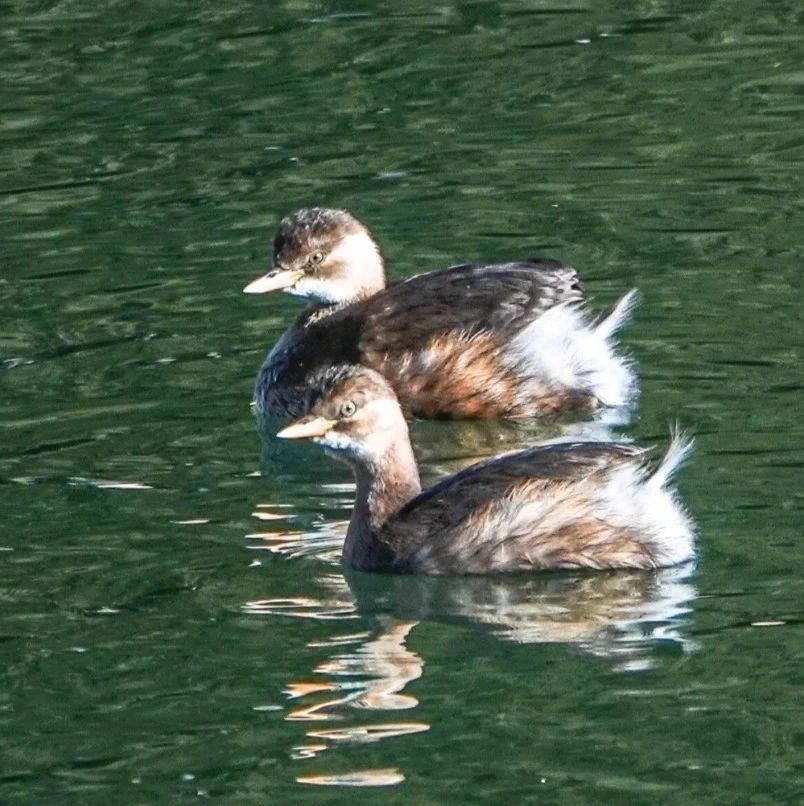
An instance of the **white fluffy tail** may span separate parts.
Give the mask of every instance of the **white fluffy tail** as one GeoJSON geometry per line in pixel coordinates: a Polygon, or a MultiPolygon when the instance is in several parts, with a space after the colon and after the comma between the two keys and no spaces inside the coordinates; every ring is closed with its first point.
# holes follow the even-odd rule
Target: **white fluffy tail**
{"type": "Polygon", "coordinates": [[[667,452],[652,475],[648,476],[645,466],[638,462],[623,464],[613,469],[602,491],[605,508],[616,522],[636,533],[650,550],[657,567],[674,565],[694,559],[695,528],[677,492],[668,482],[691,451],[692,439],[674,429],[667,452]]]}
{"type": "Polygon", "coordinates": [[[621,329],[626,323],[629,320],[640,300],[640,292],[635,288],[626,293],[615,305],[609,314],[600,322],[596,326],[596,333],[602,338],[607,340],[621,329]]]}
{"type": "Polygon", "coordinates": [[[602,322],[595,323],[583,309],[571,304],[561,304],[547,310],[513,339],[506,352],[516,369],[523,362],[530,372],[549,384],[570,389],[584,389],[595,395],[602,405],[613,407],[630,405],[636,393],[637,383],[628,359],[619,353],[613,335],[626,320],[637,299],[637,291],[631,291],[620,300],[612,311],[602,322]]]}
{"type": "Polygon", "coordinates": [[[654,488],[661,489],[668,483],[674,474],[689,457],[695,444],[693,438],[682,432],[676,427],[672,432],[670,444],[668,450],[657,469],[648,480],[648,484],[654,488]]]}

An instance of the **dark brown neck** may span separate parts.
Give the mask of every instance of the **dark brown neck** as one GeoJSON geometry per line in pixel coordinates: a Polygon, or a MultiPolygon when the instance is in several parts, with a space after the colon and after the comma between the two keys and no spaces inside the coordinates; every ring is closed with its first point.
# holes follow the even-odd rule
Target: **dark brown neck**
{"type": "MultiPolygon", "coordinates": [[[[373,292],[348,301],[333,303],[314,302],[306,306],[294,323],[294,327],[301,329],[323,322],[333,315],[345,309],[351,309],[351,306],[356,306],[365,299],[373,296],[373,292]]],[[[359,306],[354,309],[359,312],[359,306]]]]}
{"type": "Polygon", "coordinates": [[[391,446],[377,461],[353,463],[356,485],[356,497],[352,516],[348,528],[343,551],[344,562],[355,567],[370,567],[372,554],[378,550],[375,534],[386,521],[403,506],[421,491],[418,471],[410,444],[407,439],[391,446]]]}
{"type": "Polygon", "coordinates": [[[296,321],[296,326],[306,326],[322,320],[346,306],[342,303],[325,303],[316,301],[307,305],[296,321]]]}

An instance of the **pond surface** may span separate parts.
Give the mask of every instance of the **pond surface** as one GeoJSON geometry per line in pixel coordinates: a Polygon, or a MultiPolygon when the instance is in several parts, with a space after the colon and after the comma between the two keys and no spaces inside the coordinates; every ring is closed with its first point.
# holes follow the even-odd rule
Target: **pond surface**
{"type": "MultiPolygon", "coordinates": [[[[353,802],[356,791],[383,802],[791,803],[803,798],[802,475],[802,215],[804,211],[804,9],[793,2],[476,2],[78,3],[9,1],[0,10],[0,615],[0,802],[9,803],[353,802]],[[274,226],[282,215],[310,203],[347,207],[374,229],[394,278],[464,260],[553,255],[577,265],[598,308],[636,285],[645,299],[622,339],[641,370],[642,401],[625,434],[643,443],[662,443],[676,420],[697,435],[697,451],[678,483],[700,530],[698,564],[659,573],[428,581],[345,575],[336,558],[353,490],[348,472],[311,446],[280,447],[257,429],[248,405],[254,376],[266,350],[299,308],[291,298],[244,297],[240,289],[265,267],[274,226]]],[[[412,431],[428,480],[464,461],[538,436],[539,425],[416,423],[412,431]]]]}

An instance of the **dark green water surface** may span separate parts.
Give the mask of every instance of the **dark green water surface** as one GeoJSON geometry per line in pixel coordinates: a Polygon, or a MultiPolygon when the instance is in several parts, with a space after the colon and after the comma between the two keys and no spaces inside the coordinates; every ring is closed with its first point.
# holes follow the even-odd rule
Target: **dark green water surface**
{"type": "MultiPolygon", "coordinates": [[[[10,2],[0,14],[0,803],[82,804],[351,802],[440,803],[798,803],[804,797],[802,301],[804,178],[804,9],[800,2],[262,2],[10,2]],[[272,232],[280,216],[310,203],[348,207],[374,229],[394,278],[463,260],[555,255],[579,267],[595,305],[605,306],[636,285],[644,302],[622,338],[641,369],[643,396],[627,435],[660,443],[676,419],[697,435],[697,452],[678,483],[700,530],[697,565],[656,575],[538,576],[510,579],[441,580],[346,577],[336,558],[353,490],[348,472],[311,446],[277,447],[268,435],[262,441],[249,408],[252,380],[266,350],[299,307],[290,297],[244,297],[240,289],[266,265],[272,232]]],[[[532,426],[416,424],[412,430],[427,476],[534,436],[532,426]]]]}

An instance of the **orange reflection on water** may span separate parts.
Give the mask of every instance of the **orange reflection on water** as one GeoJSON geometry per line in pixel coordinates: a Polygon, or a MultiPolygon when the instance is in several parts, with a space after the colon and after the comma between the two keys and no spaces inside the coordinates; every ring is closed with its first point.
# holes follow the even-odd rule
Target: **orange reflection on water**
{"type": "Polygon", "coordinates": [[[331,691],[336,688],[336,684],[316,682],[299,682],[295,683],[290,683],[284,692],[289,698],[293,699],[323,691],[331,691]]]}
{"type": "Polygon", "coordinates": [[[389,617],[382,617],[383,631],[375,638],[362,644],[354,653],[336,656],[318,665],[314,671],[321,674],[329,674],[341,677],[371,675],[373,679],[363,682],[360,689],[351,696],[349,702],[352,707],[381,710],[401,710],[415,707],[419,703],[415,697],[400,693],[408,683],[421,677],[423,670],[423,661],[417,654],[407,649],[405,642],[411,630],[419,622],[395,620],[389,617]]]}
{"type": "MultiPolygon", "coordinates": [[[[340,652],[315,667],[314,672],[330,678],[320,682],[301,681],[291,682],[285,690],[286,695],[294,700],[329,692],[338,694],[294,709],[285,717],[289,721],[340,721],[347,717],[348,709],[372,710],[376,711],[410,709],[419,704],[415,697],[401,693],[405,686],[422,675],[424,661],[404,645],[408,635],[417,622],[381,617],[382,631],[374,638],[365,633],[334,636],[326,642],[315,642],[316,646],[331,646],[336,649],[357,644],[351,652],[340,652]]],[[[291,757],[298,760],[315,758],[333,746],[370,744],[386,739],[415,734],[429,730],[430,725],[416,720],[309,730],[306,735],[311,741],[293,748],[291,757]]],[[[354,778],[364,773],[350,773],[346,776],[312,776],[319,782],[347,785],[379,785],[380,777],[354,778]]],[[[380,778],[387,783],[397,783],[404,778],[396,771],[392,779],[380,778]]]]}
{"type": "MultiPolygon", "coordinates": [[[[285,718],[296,721],[338,719],[344,717],[331,711],[343,706],[369,710],[403,710],[415,707],[419,703],[415,697],[400,693],[407,684],[421,676],[423,669],[423,660],[405,646],[405,640],[417,622],[400,621],[386,617],[382,619],[383,631],[375,638],[366,641],[363,634],[349,638],[352,644],[356,637],[362,643],[352,652],[338,654],[314,668],[316,674],[328,675],[336,679],[317,684],[304,681],[290,683],[285,692],[294,699],[324,691],[344,692],[340,696],[294,710],[285,718]],[[349,680],[354,677],[367,679],[349,680]]],[[[344,637],[334,637],[334,646],[342,645],[344,637]]]]}
{"type": "MultiPolygon", "coordinates": [[[[262,616],[286,616],[323,621],[365,618],[370,613],[379,624],[377,631],[341,632],[309,642],[308,647],[325,649],[326,655],[302,678],[288,682],[283,693],[292,704],[284,717],[289,722],[310,722],[301,742],[290,748],[290,757],[301,762],[350,754],[357,758],[357,748],[430,730],[430,725],[416,719],[384,722],[376,717],[367,724],[354,724],[356,712],[402,711],[418,707],[418,698],[404,690],[423,674],[424,660],[406,645],[412,630],[423,619],[458,621],[496,634],[500,639],[521,644],[558,643],[572,645],[594,656],[609,659],[617,671],[640,671],[651,667],[653,646],[670,641],[688,652],[696,647],[682,630],[696,594],[688,566],[651,573],[627,572],[608,574],[551,574],[510,577],[465,577],[449,578],[385,577],[341,572],[340,568],[316,576],[320,597],[298,596],[263,598],[246,603],[244,612],[262,616]]],[[[307,532],[270,528],[284,516],[255,512],[263,530],[248,535],[258,548],[285,555],[337,562],[346,523],[322,524],[307,532]]],[[[298,776],[298,783],[335,786],[373,786],[398,784],[405,779],[399,769],[384,769],[298,776]]]]}

